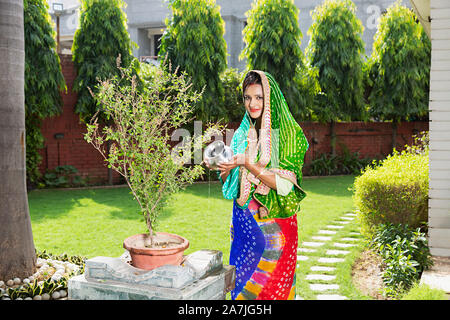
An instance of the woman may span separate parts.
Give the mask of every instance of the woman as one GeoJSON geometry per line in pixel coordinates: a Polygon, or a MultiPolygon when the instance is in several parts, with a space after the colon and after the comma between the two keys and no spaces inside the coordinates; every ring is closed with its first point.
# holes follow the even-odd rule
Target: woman
{"type": "Polygon", "coordinates": [[[248,72],[243,82],[244,101],[246,110],[244,118],[233,136],[231,144],[234,156],[230,162],[219,165],[224,198],[234,200],[231,230],[231,240],[230,265],[236,266],[236,279],[235,288],[231,293],[232,299],[295,299],[295,286],[296,256],[298,240],[297,217],[300,202],[306,195],[300,187],[304,155],[309,145],[302,130],[293,117],[281,92],[278,85],[270,74],[256,70],[248,72]]]}

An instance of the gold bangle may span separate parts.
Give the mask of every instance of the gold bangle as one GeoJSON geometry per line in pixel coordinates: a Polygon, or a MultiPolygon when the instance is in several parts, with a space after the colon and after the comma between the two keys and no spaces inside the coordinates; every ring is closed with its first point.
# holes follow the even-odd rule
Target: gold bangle
{"type": "Polygon", "coordinates": [[[263,169],[256,177],[256,178],[260,178],[258,177],[263,174],[266,170],[267,169],[263,169]]]}

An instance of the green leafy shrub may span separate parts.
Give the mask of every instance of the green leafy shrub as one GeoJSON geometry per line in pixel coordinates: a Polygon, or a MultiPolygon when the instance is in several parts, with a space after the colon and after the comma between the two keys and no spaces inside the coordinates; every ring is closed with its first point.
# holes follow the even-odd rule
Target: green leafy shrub
{"type": "Polygon", "coordinates": [[[223,88],[224,88],[224,93],[223,108],[226,112],[225,116],[225,120],[231,122],[236,122],[241,121],[245,110],[242,99],[241,86],[241,82],[243,78],[243,74],[237,69],[233,68],[227,68],[220,76],[223,88]]]}
{"type": "Polygon", "coordinates": [[[47,171],[44,175],[43,180],[44,186],[49,187],[66,187],[85,186],[87,185],[86,180],[75,174],[79,171],[73,166],[69,165],[65,165],[61,166],[57,166],[55,169],[47,171]]]}
{"type": "Polygon", "coordinates": [[[416,228],[424,225],[427,220],[428,212],[429,161],[428,156],[429,152],[428,147],[422,147],[421,151],[417,152],[420,148],[405,149],[400,153],[394,149],[393,154],[376,164],[366,167],[362,175],[357,177],[353,187],[354,193],[353,198],[361,225],[361,232],[368,236],[373,235],[373,230],[378,224],[385,223],[404,224],[416,228]]]}
{"type": "Polygon", "coordinates": [[[36,258],[49,259],[57,260],[61,261],[66,262],[66,261],[77,265],[81,267],[80,272],[80,273],[84,273],[85,262],[87,259],[86,257],[77,255],[71,256],[70,256],[66,253],[64,253],[57,255],[48,252],[44,249],[43,251],[36,250],[36,258]]]}
{"type": "Polygon", "coordinates": [[[364,158],[360,159],[359,152],[350,153],[348,149],[344,149],[343,153],[339,155],[328,154],[324,153],[310,163],[309,172],[312,175],[318,175],[320,176],[325,175],[348,174],[360,174],[362,169],[368,166],[372,161],[372,159],[364,158]]]}
{"type": "Polygon", "coordinates": [[[383,291],[386,296],[391,297],[397,297],[402,293],[409,289],[420,277],[421,273],[432,265],[431,255],[425,233],[421,232],[419,228],[412,230],[406,225],[389,223],[379,225],[371,241],[370,246],[382,257],[384,264],[384,268],[382,276],[384,285],[383,291]]]}
{"type": "Polygon", "coordinates": [[[432,288],[430,286],[416,282],[407,293],[404,294],[401,298],[401,300],[448,300],[448,298],[445,291],[443,290],[432,288]]]}

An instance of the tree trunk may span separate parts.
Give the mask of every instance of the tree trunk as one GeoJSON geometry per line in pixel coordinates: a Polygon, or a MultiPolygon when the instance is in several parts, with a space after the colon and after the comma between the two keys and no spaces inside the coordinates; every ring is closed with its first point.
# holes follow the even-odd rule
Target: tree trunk
{"type": "Polygon", "coordinates": [[[23,0],[0,0],[0,116],[0,171],[2,175],[0,186],[0,279],[5,281],[15,277],[24,278],[32,275],[35,271],[36,258],[29,213],[26,185],[26,178],[25,119],[24,90],[24,66],[25,62],[24,39],[23,0]]]}
{"type": "Polygon", "coordinates": [[[334,155],[336,154],[336,138],[335,125],[335,121],[331,120],[330,125],[330,138],[331,150],[331,154],[334,155]]]}
{"type": "MultiPolygon", "coordinates": [[[[113,185],[113,173],[112,168],[109,168],[108,166],[108,172],[107,170],[108,176],[108,183],[109,185],[113,185]]],[[[111,147],[111,140],[108,140],[107,143],[108,154],[110,153],[111,147]]]]}

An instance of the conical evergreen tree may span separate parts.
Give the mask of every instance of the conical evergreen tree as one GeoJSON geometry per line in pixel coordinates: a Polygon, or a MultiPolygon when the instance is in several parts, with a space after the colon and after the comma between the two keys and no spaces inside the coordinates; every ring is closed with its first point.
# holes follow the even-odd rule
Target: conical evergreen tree
{"type": "Polygon", "coordinates": [[[307,59],[312,67],[318,70],[318,80],[323,94],[317,96],[317,102],[314,109],[314,113],[319,122],[330,122],[332,155],[335,153],[335,139],[334,122],[341,120],[347,121],[354,120],[366,120],[366,115],[363,94],[363,64],[364,44],[362,39],[363,25],[356,15],[356,6],[351,0],[326,0],[312,11],[312,23],[308,31],[310,39],[306,52],[307,59]]]}
{"type": "Polygon", "coordinates": [[[27,180],[36,183],[41,176],[38,167],[42,159],[38,151],[44,146],[44,138],[40,129],[42,119],[54,116],[60,113],[62,109],[61,91],[67,90],[60,64],[60,58],[56,51],[56,33],[53,29],[53,23],[48,12],[49,6],[45,0],[23,0],[24,18],[25,58],[25,101],[26,149],[27,180]]]}
{"type": "Polygon", "coordinates": [[[298,19],[299,11],[292,0],[259,0],[252,3],[252,7],[246,14],[247,18],[247,25],[243,31],[245,47],[240,56],[241,59],[246,59],[248,70],[256,69],[268,72],[274,76],[280,87],[294,117],[299,120],[305,120],[310,118],[310,107],[314,96],[318,89],[311,71],[305,64],[303,52],[300,47],[302,36],[298,19]]]}
{"type": "MultiPolygon", "coordinates": [[[[127,5],[123,0],[82,0],[79,27],[75,33],[72,49],[74,65],[77,71],[77,75],[73,85],[73,90],[78,93],[78,100],[75,108],[75,112],[80,115],[80,119],[87,123],[99,108],[90,93],[88,87],[94,92],[96,92],[95,87],[99,84],[97,78],[104,80],[120,74],[116,61],[120,54],[121,66],[127,67],[132,63],[135,68],[138,68],[138,64],[132,54],[132,46],[138,46],[131,40],[127,30],[126,15],[122,9],[127,5]]],[[[105,120],[101,115],[100,120],[105,120]]]]}
{"type": "Polygon", "coordinates": [[[196,108],[194,113],[197,120],[216,120],[226,116],[227,111],[224,107],[223,101],[224,89],[220,77],[227,67],[226,54],[226,43],[224,39],[225,25],[220,13],[220,7],[216,5],[215,0],[172,0],[169,5],[172,12],[172,17],[166,20],[166,30],[162,37],[159,55],[161,60],[168,59],[171,65],[179,68],[190,76],[195,90],[199,92],[204,90],[201,100],[196,104],[196,108]]]}
{"type": "Polygon", "coordinates": [[[417,22],[414,14],[409,8],[402,6],[399,1],[387,8],[387,13],[380,18],[379,26],[374,38],[372,54],[368,62],[367,79],[370,92],[368,99],[371,115],[382,120],[392,120],[396,122],[426,115],[428,111],[429,93],[429,82],[431,58],[431,44],[421,24],[417,22]]]}

